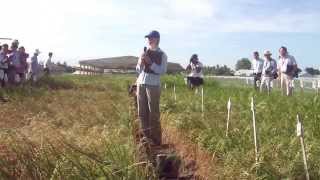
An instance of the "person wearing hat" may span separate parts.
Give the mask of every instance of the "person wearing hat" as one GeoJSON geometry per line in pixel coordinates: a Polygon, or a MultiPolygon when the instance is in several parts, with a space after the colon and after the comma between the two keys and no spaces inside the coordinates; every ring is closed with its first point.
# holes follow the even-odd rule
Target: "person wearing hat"
{"type": "Polygon", "coordinates": [[[159,48],[160,38],[160,33],[157,31],[152,31],[144,37],[148,39],[148,48],[145,47],[143,52],[139,59],[137,64],[136,69],[139,75],[136,82],[137,86],[137,96],[138,114],[140,121],[144,137],[146,139],[153,145],[161,145],[162,141],[162,136],[160,120],[160,76],[166,73],[167,69],[167,55],[159,48]]]}
{"type": "Polygon", "coordinates": [[[190,63],[185,70],[190,71],[190,73],[187,77],[188,86],[192,89],[195,87],[197,87],[203,84],[203,74],[202,70],[203,66],[201,62],[200,62],[197,54],[193,54],[190,59],[190,63]]]}
{"type": "Polygon", "coordinates": [[[262,74],[262,78],[260,88],[260,92],[262,92],[264,88],[264,86],[266,86],[268,94],[270,94],[271,90],[271,84],[273,80],[277,77],[277,64],[276,59],[275,61],[272,57],[271,58],[272,54],[269,50],[267,50],[264,52],[265,60],[263,66],[262,74]]]}
{"type": "Polygon", "coordinates": [[[280,53],[279,60],[279,72],[281,75],[281,87],[283,94],[286,94],[287,96],[291,96],[293,92],[293,87],[292,82],[293,84],[293,78],[297,76],[298,68],[297,63],[294,57],[288,53],[288,51],[286,47],[282,46],[279,50],[279,55],[280,53]]]}
{"type": "Polygon", "coordinates": [[[41,52],[37,49],[36,49],[32,58],[31,59],[31,80],[34,82],[36,82],[38,77],[39,69],[38,56],[40,53],[41,52]]]}
{"type": "Polygon", "coordinates": [[[261,79],[263,67],[264,61],[261,57],[260,59],[259,52],[255,51],[254,53],[253,51],[253,58],[252,62],[253,66],[254,84],[253,82],[254,88],[256,90],[258,90],[259,85],[258,82],[260,81],[261,84],[261,79]]]}

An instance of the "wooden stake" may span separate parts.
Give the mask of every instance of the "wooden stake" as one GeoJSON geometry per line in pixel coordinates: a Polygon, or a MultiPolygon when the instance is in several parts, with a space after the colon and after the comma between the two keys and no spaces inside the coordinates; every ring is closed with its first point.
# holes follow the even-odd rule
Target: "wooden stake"
{"type": "Polygon", "coordinates": [[[316,93],[317,91],[317,85],[316,81],[313,81],[312,83],[312,87],[315,91],[316,93]]]}
{"type": "Polygon", "coordinates": [[[202,115],[204,112],[204,91],[203,86],[201,90],[202,102],[202,107],[201,105],[202,111],[202,115]]]}
{"type": "Polygon", "coordinates": [[[300,81],[300,85],[302,92],[304,88],[304,84],[302,78],[300,81]]]}
{"type": "Polygon", "coordinates": [[[174,97],[175,103],[177,99],[176,94],[176,87],[174,83],[174,89],[173,87],[174,93],[174,97]]]}
{"type": "Polygon", "coordinates": [[[229,124],[230,120],[231,106],[231,101],[230,96],[227,104],[228,115],[227,113],[227,122],[226,133],[226,137],[228,137],[229,124]]]}
{"type": "Polygon", "coordinates": [[[254,99],[252,96],[251,101],[251,108],[252,114],[253,126],[254,136],[255,152],[256,158],[255,156],[256,164],[258,164],[259,157],[258,153],[259,149],[257,139],[256,121],[255,114],[254,99]]]}
{"type": "Polygon", "coordinates": [[[304,163],[304,167],[306,176],[306,180],[309,180],[310,179],[308,170],[307,159],[305,147],[304,138],[304,132],[302,122],[301,123],[300,118],[298,114],[297,116],[297,135],[300,139],[301,146],[303,158],[304,163]]]}

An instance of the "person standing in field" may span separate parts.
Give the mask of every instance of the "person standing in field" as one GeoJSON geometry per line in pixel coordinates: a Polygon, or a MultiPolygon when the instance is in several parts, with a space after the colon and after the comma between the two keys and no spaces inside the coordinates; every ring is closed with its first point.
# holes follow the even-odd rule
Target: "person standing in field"
{"type": "Polygon", "coordinates": [[[0,47],[2,47],[0,53],[0,75],[1,87],[5,87],[6,83],[6,80],[5,79],[7,75],[8,69],[8,62],[9,64],[8,57],[8,51],[9,53],[8,45],[6,44],[4,44],[0,47]]]}
{"type": "Polygon", "coordinates": [[[263,68],[264,60],[260,58],[259,54],[256,50],[253,54],[253,62],[252,60],[253,67],[254,83],[253,82],[254,88],[255,89],[257,90],[259,86],[258,82],[260,81],[261,84],[261,77],[263,68]]]}
{"type": "Polygon", "coordinates": [[[19,44],[18,40],[14,40],[11,45],[11,48],[9,52],[9,57],[8,76],[8,84],[11,85],[15,85],[16,83],[16,77],[17,71],[16,67],[20,66],[20,60],[18,48],[19,44]]]}
{"type": "Polygon", "coordinates": [[[19,62],[18,65],[14,68],[16,68],[16,72],[19,78],[19,83],[21,83],[25,82],[26,78],[26,74],[28,69],[27,59],[29,56],[30,55],[25,52],[25,49],[22,45],[19,49],[19,60],[20,64],[19,62]]]}
{"type": "Polygon", "coordinates": [[[141,123],[141,127],[143,132],[144,137],[154,145],[161,145],[162,141],[162,136],[160,120],[160,90],[161,92],[160,83],[160,76],[166,73],[167,69],[167,55],[159,48],[160,38],[160,33],[157,31],[152,31],[144,37],[147,38],[149,47],[144,49],[144,51],[140,57],[137,64],[136,69],[139,74],[137,80],[137,93],[138,115],[141,123]]]}
{"type": "Polygon", "coordinates": [[[44,68],[45,75],[50,75],[50,74],[52,70],[52,61],[53,53],[51,52],[49,52],[48,57],[48,59],[45,64],[45,70],[44,68]]]}
{"type": "Polygon", "coordinates": [[[188,86],[192,89],[195,87],[201,86],[204,83],[203,78],[203,64],[200,62],[197,54],[193,54],[190,59],[190,62],[186,69],[188,71],[190,71],[190,73],[187,77],[188,86]]]}
{"type": "Polygon", "coordinates": [[[38,77],[39,71],[39,67],[38,56],[40,53],[41,52],[37,49],[36,49],[32,58],[31,59],[31,80],[34,82],[36,82],[38,77]]]}
{"type": "Polygon", "coordinates": [[[271,84],[274,79],[277,78],[277,64],[276,59],[275,61],[272,57],[271,58],[272,54],[270,51],[266,51],[264,52],[265,60],[263,66],[262,74],[262,78],[260,88],[260,92],[262,92],[264,88],[264,86],[266,86],[268,94],[270,94],[271,90],[271,84]]]}
{"type": "Polygon", "coordinates": [[[294,76],[297,76],[297,69],[298,71],[297,63],[294,57],[288,53],[288,51],[286,47],[282,46],[279,50],[280,57],[279,60],[279,72],[281,79],[281,87],[283,94],[288,95],[286,96],[291,96],[293,92],[293,85],[292,85],[294,76]]]}

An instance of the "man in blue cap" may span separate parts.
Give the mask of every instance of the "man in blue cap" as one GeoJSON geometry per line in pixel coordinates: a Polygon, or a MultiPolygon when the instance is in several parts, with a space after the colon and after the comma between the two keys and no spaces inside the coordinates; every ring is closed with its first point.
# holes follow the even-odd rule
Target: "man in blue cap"
{"type": "Polygon", "coordinates": [[[138,115],[141,123],[141,127],[143,131],[144,137],[148,139],[154,145],[161,145],[162,141],[162,136],[160,120],[160,76],[166,73],[167,67],[167,55],[159,48],[160,38],[160,33],[157,31],[152,31],[144,37],[148,39],[148,48],[145,48],[144,51],[139,59],[137,64],[136,69],[139,74],[137,81],[137,93],[138,115]]]}

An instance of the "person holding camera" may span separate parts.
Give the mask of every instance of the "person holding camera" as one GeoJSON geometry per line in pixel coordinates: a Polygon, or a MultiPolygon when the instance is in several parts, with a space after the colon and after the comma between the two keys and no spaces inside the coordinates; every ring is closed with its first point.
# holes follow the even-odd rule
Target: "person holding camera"
{"type": "Polygon", "coordinates": [[[190,71],[190,73],[187,77],[187,82],[188,86],[192,89],[195,87],[201,86],[204,83],[203,78],[203,71],[202,73],[203,66],[201,62],[200,62],[197,54],[193,54],[190,59],[190,63],[185,70],[190,71]]]}
{"type": "Polygon", "coordinates": [[[271,57],[272,55],[272,53],[268,50],[264,52],[265,60],[263,64],[262,77],[261,83],[260,86],[260,92],[262,92],[265,86],[267,89],[268,94],[270,94],[271,90],[271,84],[273,80],[277,78],[277,64],[276,60],[275,60],[271,57]]]}
{"type": "Polygon", "coordinates": [[[157,31],[152,31],[144,37],[147,38],[149,47],[144,49],[144,51],[140,57],[137,64],[136,69],[139,74],[136,82],[137,86],[137,94],[138,114],[141,124],[142,132],[143,130],[144,139],[147,139],[151,144],[156,145],[161,145],[162,141],[162,136],[160,120],[160,76],[166,73],[167,69],[167,55],[159,48],[160,38],[160,33],[157,31]]]}
{"type": "Polygon", "coordinates": [[[297,76],[298,69],[296,61],[294,57],[288,53],[288,51],[286,47],[282,46],[279,50],[280,57],[279,60],[279,69],[281,76],[281,87],[283,94],[286,94],[287,96],[291,96],[293,92],[293,87],[292,82],[293,84],[293,78],[297,76]]]}
{"type": "Polygon", "coordinates": [[[257,90],[259,86],[258,84],[259,80],[261,85],[261,80],[262,72],[263,68],[264,60],[259,57],[259,54],[256,50],[253,54],[253,62],[252,60],[253,67],[254,83],[253,82],[254,88],[255,89],[257,90]]]}

